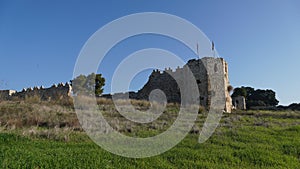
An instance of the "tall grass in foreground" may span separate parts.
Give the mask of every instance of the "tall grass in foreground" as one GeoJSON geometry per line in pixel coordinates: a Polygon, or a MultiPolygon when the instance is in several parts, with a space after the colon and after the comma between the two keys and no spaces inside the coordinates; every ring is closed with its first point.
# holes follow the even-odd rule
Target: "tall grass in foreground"
{"type": "MultiPolygon", "coordinates": [[[[122,168],[296,168],[300,166],[300,112],[290,111],[237,111],[230,114],[224,114],[218,127],[212,136],[207,142],[201,144],[197,142],[201,128],[207,116],[207,111],[200,109],[196,123],[191,132],[182,142],[170,150],[158,156],[142,159],[129,159],[112,154],[104,150],[91,141],[87,135],[81,130],[73,107],[68,104],[52,103],[40,101],[37,103],[33,100],[17,101],[0,102],[0,168],[122,168]]],[[[105,117],[114,127],[124,134],[136,137],[147,137],[159,134],[167,129],[174,121],[178,115],[179,105],[167,105],[167,109],[163,113],[155,122],[143,125],[129,122],[117,112],[110,100],[96,100],[105,117]]],[[[137,108],[145,110],[150,103],[136,101],[132,101],[137,108]]]]}
{"type": "Polygon", "coordinates": [[[169,151],[158,156],[141,159],[129,159],[112,154],[102,149],[95,144],[82,134],[75,134],[71,135],[71,141],[67,143],[59,141],[53,141],[45,139],[36,139],[20,136],[16,134],[8,134],[4,133],[0,134],[0,162],[3,168],[297,168],[299,165],[300,147],[299,140],[300,126],[293,127],[270,129],[260,126],[256,127],[243,127],[239,129],[232,130],[228,128],[218,129],[216,133],[206,142],[200,145],[197,141],[198,134],[190,134],[179,144],[169,151]]]}

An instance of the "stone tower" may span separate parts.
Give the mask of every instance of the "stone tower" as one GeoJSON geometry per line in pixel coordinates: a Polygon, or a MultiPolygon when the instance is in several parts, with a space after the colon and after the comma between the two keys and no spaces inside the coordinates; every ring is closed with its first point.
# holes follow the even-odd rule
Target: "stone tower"
{"type": "Polygon", "coordinates": [[[165,71],[161,72],[155,69],[150,76],[148,81],[141,90],[134,94],[133,94],[131,98],[136,99],[148,100],[149,95],[152,90],[158,89],[162,90],[165,94],[168,102],[174,102],[181,103],[181,93],[179,85],[190,85],[184,81],[184,77],[188,67],[193,74],[197,83],[200,96],[199,101],[200,99],[200,105],[204,107],[209,108],[213,91],[211,90],[211,86],[210,81],[208,77],[207,69],[208,63],[213,63],[217,61],[221,61],[223,70],[222,69],[222,74],[225,74],[222,82],[225,92],[224,98],[226,98],[224,107],[224,111],[231,112],[232,106],[232,102],[229,91],[229,85],[230,87],[228,72],[228,65],[226,61],[222,58],[205,57],[201,59],[193,59],[188,61],[188,63],[181,68],[178,68],[174,71],[170,69],[165,69],[165,71]]]}

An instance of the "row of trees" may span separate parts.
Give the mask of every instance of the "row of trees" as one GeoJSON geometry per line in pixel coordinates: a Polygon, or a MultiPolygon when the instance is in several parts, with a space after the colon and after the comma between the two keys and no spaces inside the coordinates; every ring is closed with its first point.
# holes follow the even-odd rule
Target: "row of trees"
{"type": "Polygon", "coordinates": [[[276,93],[273,91],[269,89],[265,90],[259,89],[255,90],[254,88],[250,87],[245,87],[243,86],[239,88],[235,88],[233,93],[232,96],[233,97],[240,96],[244,96],[246,100],[246,104],[247,108],[254,107],[269,107],[278,105],[279,101],[276,98],[276,93]]]}

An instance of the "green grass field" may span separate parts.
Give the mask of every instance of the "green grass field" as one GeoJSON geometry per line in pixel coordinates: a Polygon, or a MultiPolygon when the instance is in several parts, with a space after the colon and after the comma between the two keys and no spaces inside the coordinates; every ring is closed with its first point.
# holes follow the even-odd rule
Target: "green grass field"
{"type": "MultiPolygon", "coordinates": [[[[170,150],[158,156],[141,159],[132,159],[118,156],[110,153],[101,148],[91,141],[85,133],[81,131],[72,131],[65,127],[60,128],[57,132],[49,132],[57,129],[38,127],[34,128],[38,134],[25,134],[34,127],[30,126],[25,126],[10,128],[2,124],[0,132],[0,163],[2,168],[300,168],[300,112],[247,111],[245,112],[234,112],[231,114],[224,114],[219,126],[210,139],[202,144],[197,143],[199,134],[190,134],[179,144],[170,150]],[[43,134],[46,130],[48,133],[48,137],[43,134]],[[53,136],[49,137],[49,133],[58,136],[53,136]],[[68,139],[63,138],[67,135],[68,139]]],[[[151,135],[161,132],[156,129],[144,127],[142,132],[137,129],[137,135],[151,135]]],[[[196,124],[201,126],[201,122],[206,118],[200,113],[196,124]]],[[[8,119],[7,112],[1,114],[0,118],[3,122],[4,117],[8,119]]],[[[0,105],[0,113],[8,108],[3,109],[4,105],[0,105]]],[[[134,133],[126,133],[130,135],[134,133]]]]}

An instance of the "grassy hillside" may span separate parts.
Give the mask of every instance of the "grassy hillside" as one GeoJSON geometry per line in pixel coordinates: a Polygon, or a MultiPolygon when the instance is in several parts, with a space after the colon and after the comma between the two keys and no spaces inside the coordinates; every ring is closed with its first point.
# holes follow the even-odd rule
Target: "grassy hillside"
{"type": "MultiPolygon", "coordinates": [[[[231,114],[224,114],[219,126],[211,138],[206,142],[202,144],[198,144],[198,128],[200,128],[207,114],[206,112],[199,113],[196,126],[188,136],[179,144],[170,150],[158,156],[141,159],[130,159],[112,154],[104,150],[91,141],[85,134],[80,127],[71,104],[63,103],[65,104],[29,101],[25,102],[13,101],[11,102],[0,102],[0,166],[3,168],[296,168],[300,166],[300,112],[286,111],[257,111],[235,112],[231,114]]],[[[163,131],[170,126],[176,117],[178,109],[178,105],[169,105],[166,112],[154,123],[142,125],[130,123],[123,118],[113,108],[111,102],[103,100],[98,102],[102,110],[105,110],[105,116],[115,128],[127,135],[144,136],[155,135],[163,131]]],[[[150,105],[144,102],[135,102],[136,108],[145,109],[150,105]]]]}

